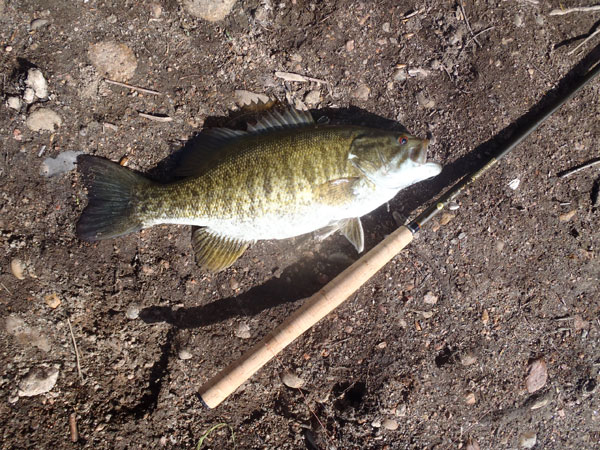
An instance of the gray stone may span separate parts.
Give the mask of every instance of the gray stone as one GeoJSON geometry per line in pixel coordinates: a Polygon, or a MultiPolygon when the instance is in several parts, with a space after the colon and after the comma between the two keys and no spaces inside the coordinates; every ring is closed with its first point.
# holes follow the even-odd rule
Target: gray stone
{"type": "Polygon", "coordinates": [[[223,20],[228,15],[235,4],[235,0],[183,0],[183,7],[192,16],[212,22],[223,20]]]}

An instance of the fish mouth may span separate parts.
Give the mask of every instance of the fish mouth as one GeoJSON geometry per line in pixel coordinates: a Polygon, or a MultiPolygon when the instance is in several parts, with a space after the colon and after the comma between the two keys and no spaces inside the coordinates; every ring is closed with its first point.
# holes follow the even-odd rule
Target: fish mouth
{"type": "Polygon", "coordinates": [[[427,155],[427,150],[429,143],[429,139],[425,139],[420,142],[420,144],[412,148],[409,153],[409,158],[414,162],[421,165],[426,163],[427,155]]]}

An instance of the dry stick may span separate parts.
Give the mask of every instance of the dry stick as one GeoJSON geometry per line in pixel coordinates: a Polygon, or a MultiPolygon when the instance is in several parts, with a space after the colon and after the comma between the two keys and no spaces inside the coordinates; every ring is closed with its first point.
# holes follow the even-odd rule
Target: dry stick
{"type": "Polygon", "coordinates": [[[71,439],[71,441],[75,443],[79,440],[79,436],[75,413],[71,413],[69,417],[69,424],[71,439]]]}
{"type": "Polygon", "coordinates": [[[599,29],[595,31],[590,35],[583,41],[573,49],[567,53],[570,55],[574,54],[576,51],[588,42],[598,34],[600,33],[600,27],[599,29]]]}
{"type": "Polygon", "coordinates": [[[160,116],[152,115],[145,113],[139,112],[139,116],[153,121],[165,123],[170,122],[174,119],[173,118],[169,116],[160,116]]]}
{"type": "Polygon", "coordinates": [[[470,25],[464,8],[461,1],[459,1],[459,6],[462,12],[463,17],[468,30],[469,30],[473,39],[479,47],[482,47],[481,43],[478,41],[470,25]]]}
{"type": "Polygon", "coordinates": [[[80,360],[79,353],[77,345],[73,331],[70,320],[67,316],[67,321],[72,339],[72,340],[74,347],[76,358],[76,363],[79,376],[83,381],[83,377],[80,364],[80,360]]]}
{"type": "Polygon", "coordinates": [[[549,12],[549,16],[558,16],[576,12],[589,12],[600,11],[600,5],[594,5],[596,6],[582,7],[576,7],[564,9],[555,9],[549,12]]]}
{"type": "Polygon", "coordinates": [[[108,79],[103,79],[106,83],[115,85],[127,88],[141,92],[153,95],[163,95],[163,94],[157,91],[152,90],[136,86],[131,85],[124,83],[108,79]]]}
{"type": "Polygon", "coordinates": [[[599,158],[592,160],[582,165],[565,171],[560,174],[559,173],[559,178],[564,178],[568,176],[583,170],[590,167],[600,164],[600,158],[599,158]]]}
{"type": "Polygon", "coordinates": [[[311,297],[279,326],[268,334],[248,351],[201,387],[199,391],[200,397],[208,407],[213,408],[218,405],[263,366],[294,340],[326,316],[355,292],[412,241],[414,233],[441,211],[467,187],[493,166],[535,130],[562,105],[569,100],[584,86],[600,73],[600,63],[574,85],[569,94],[558,100],[548,108],[529,126],[514,133],[508,142],[471,174],[466,176],[422,213],[406,226],[401,226],[311,297]]]}

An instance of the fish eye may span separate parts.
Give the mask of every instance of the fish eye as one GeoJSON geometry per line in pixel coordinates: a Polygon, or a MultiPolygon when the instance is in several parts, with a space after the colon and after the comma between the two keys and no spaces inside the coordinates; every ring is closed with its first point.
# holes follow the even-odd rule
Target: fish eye
{"type": "Polygon", "coordinates": [[[407,144],[408,140],[407,140],[406,136],[401,136],[398,138],[398,142],[402,145],[403,145],[407,144]]]}

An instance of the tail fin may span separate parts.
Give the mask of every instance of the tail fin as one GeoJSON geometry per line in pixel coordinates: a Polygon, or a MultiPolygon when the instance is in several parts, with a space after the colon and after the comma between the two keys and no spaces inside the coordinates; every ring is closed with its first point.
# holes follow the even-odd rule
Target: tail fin
{"type": "Polygon", "coordinates": [[[94,241],[116,237],[140,230],[143,225],[136,212],[136,203],[135,192],[140,186],[153,184],[151,181],[134,172],[106,159],[89,155],[79,155],[77,159],[78,170],[82,173],[84,182],[88,192],[88,203],[77,224],[77,235],[82,239],[88,241],[94,241]]]}

